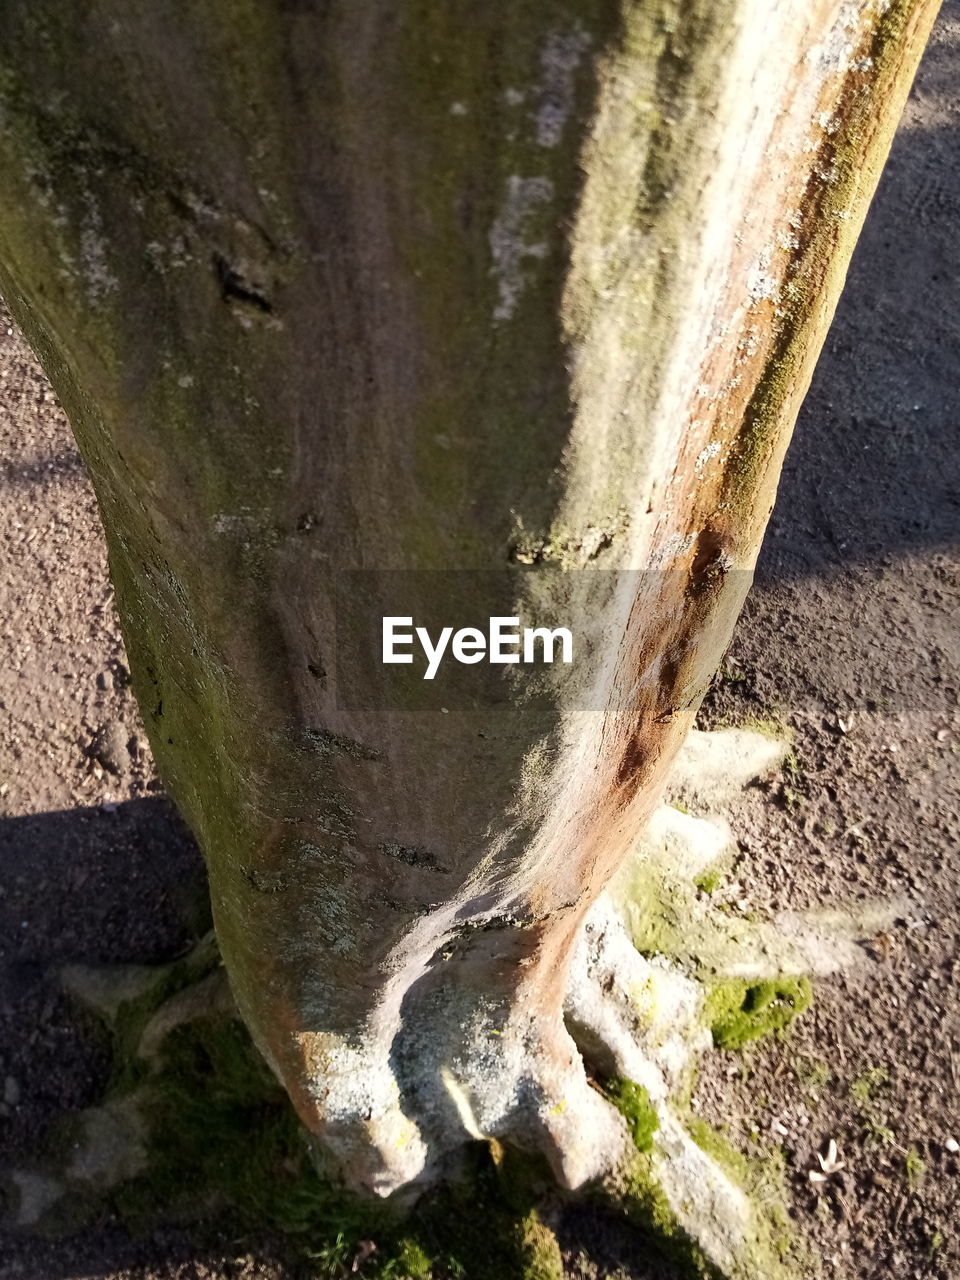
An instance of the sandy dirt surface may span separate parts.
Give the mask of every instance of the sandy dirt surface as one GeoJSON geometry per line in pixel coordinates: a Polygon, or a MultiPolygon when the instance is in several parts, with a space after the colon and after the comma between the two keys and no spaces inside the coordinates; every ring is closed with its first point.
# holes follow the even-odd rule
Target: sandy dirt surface
{"type": "MultiPolygon", "coordinates": [[[[751,790],[731,816],[741,851],[726,887],[732,910],[763,914],[896,899],[896,923],[869,942],[861,969],[817,982],[814,1008],[784,1037],[736,1055],[716,1054],[703,1069],[693,1104],[745,1152],[782,1161],[796,1219],[829,1280],[955,1280],[960,1271],[960,853],[960,318],[960,2],[949,0],[921,69],[792,448],[755,587],[729,656],[704,708],[706,726],[774,718],[794,731],[795,757],[785,774],[751,790]],[[833,1139],[838,1157],[824,1181],[810,1178],[833,1139]]],[[[180,954],[206,929],[198,854],[157,783],[126,675],[94,500],[62,414],[31,353],[4,313],[0,317],[0,1078],[0,1148],[14,1156],[31,1152],[50,1119],[98,1099],[108,1069],[102,1050],[78,1027],[54,977],[63,963],[156,962],[180,954]]],[[[0,1239],[2,1280],[286,1276],[268,1244],[167,1229],[131,1240],[118,1222],[64,1241],[0,1239]]],[[[604,1221],[581,1215],[564,1224],[572,1277],[651,1277],[642,1245],[604,1221]]]]}

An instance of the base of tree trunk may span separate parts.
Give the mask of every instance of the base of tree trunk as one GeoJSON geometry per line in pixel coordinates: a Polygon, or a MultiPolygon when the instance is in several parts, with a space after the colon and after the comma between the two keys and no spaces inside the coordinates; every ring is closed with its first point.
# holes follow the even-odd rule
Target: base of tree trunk
{"type": "MultiPolygon", "coordinates": [[[[431,1164],[433,1178],[402,1183],[403,1151],[389,1151],[390,1132],[358,1111],[352,1126],[361,1159],[372,1142],[399,1177],[392,1195],[379,1203],[337,1190],[329,1151],[310,1150],[281,1089],[255,1051],[238,1017],[212,934],[187,957],[164,967],[68,968],[62,976],[66,988],[111,1030],[117,1067],[108,1100],[60,1124],[38,1166],[8,1172],[19,1227],[70,1228],[109,1205],[133,1221],[224,1210],[279,1229],[331,1264],[391,1255],[404,1275],[427,1276],[438,1255],[472,1257],[466,1275],[479,1275],[466,1238],[480,1196],[485,1206],[483,1256],[492,1256],[495,1276],[562,1277],[559,1249],[548,1220],[574,1187],[655,1234],[706,1274],[766,1278],[790,1274],[790,1249],[783,1237],[784,1208],[752,1197],[745,1162],[689,1110],[688,1098],[698,1057],[715,1045],[727,1050],[784,1025],[809,1002],[808,973],[821,974],[865,960],[856,940],[884,927],[897,905],[831,913],[828,921],[793,914],[757,923],[722,910],[710,900],[733,838],[719,810],[743,785],[778,768],[790,748],[788,739],[770,731],[725,730],[691,734],[675,766],[669,803],[657,810],[634,858],[590,912],[576,945],[565,1005],[566,1058],[535,1025],[510,1029],[493,1044],[481,1034],[465,1035],[438,1084],[449,1096],[452,1119],[443,1161],[431,1164]],[[470,1213],[456,1208],[466,1195],[470,1213]]],[[[357,1061],[351,1085],[358,1099],[369,1085],[357,1061]]],[[[334,1167],[350,1152],[334,1152],[334,1167]]]]}

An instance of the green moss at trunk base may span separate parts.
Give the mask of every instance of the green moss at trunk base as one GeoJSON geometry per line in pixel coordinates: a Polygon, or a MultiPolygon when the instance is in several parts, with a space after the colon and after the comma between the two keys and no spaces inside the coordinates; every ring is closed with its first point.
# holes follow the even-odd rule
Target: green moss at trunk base
{"type": "Polygon", "coordinates": [[[750,1224],[731,1270],[727,1273],[714,1264],[681,1224],[659,1182],[656,1152],[640,1155],[617,1179],[609,1178],[602,1188],[605,1206],[619,1218],[625,1217],[646,1238],[652,1251],[668,1261],[675,1280],[786,1280],[790,1277],[814,1274],[804,1258],[800,1258],[786,1211],[782,1169],[771,1168],[768,1160],[750,1160],[729,1144],[723,1136],[697,1117],[686,1116],[683,1123],[696,1143],[747,1196],[750,1206],[750,1224]]]}
{"type": "Polygon", "coordinates": [[[751,1168],[749,1159],[739,1151],[716,1129],[700,1117],[690,1115],[685,1118],[684,1124],[690,1135],[701,1149],[707,1154],[744,1190],[748,1190],[751,1182],[751,1168]]]}
{"type": "Polygon", "coordinates": [[[626,1219],[648,1242],[651,1252],[669,1262],[677,1280],[726,1280],[679,1223],[657,1179],[652,1156],[640,1153],[628,1170],[615,1179],[608,1179],[602,1187],[601,1204],[620,1220],[626,1219]]]}
{"type": "Polygon", "coordinates": [[[628,1079],[620,1079],[608,1083],[604,1091],[628,1122],[634,1144],[640,1152],[649,1152],[653,1146],[654,1135],[659,1127],[659,1119],[646,1088],[628,1079]]]}
{"type": "MultiPolygon", "coordinates": [[[[142,1122],[147,1161],[142,1171],[101,1191],[73,1182],[50,1228],[76,1229],[110,1211],[138,1231],[162,1221],[208,1221],[233,1232],[274,1232],[295,1266],[307,1262],[318,1277],[346,1275],[365,1241],[376,1245],[361,1270],[371,1280],[431,1280],[432,1276],[492,1280],[563,1280],[560,1246],[539,1210],[557,1200],[555,1184],[545,1163],[492,1144],[472,1144],[447,1183],[425,1193],[413,1209],[353,1195],[323,1178],[313,1158],[309,1140],[284,1093],[237,1017],[209,994],[211,979],[223,974],[212,936],[186,957],[143,978],[139,995],[110,1005],[101,1000],[97,1011],[111,1029],[115,1070],[106,1105],[129,1104],[142,1122]]],[[[45,1170],[60,1181],[84,1135],[84,1120],[97,1109],[60,1122],[52,1136],[45,1170]]]]}
{"type": "Polygon", "coordinates": [[[432,1274],[467,1276],[472,1280],[563,1280],[562,1262],[556,1239],[532,1205],[545,1175],[510,1154],[496,1165],[486,1147],[473,1152],[461,1180],[423,1198],[406,1218],[392,1206],[358,1198],[324,1181],[312,1165],[302,1130],[282,1091],[254,1049],[244,1028],[235,1019],[211,1019],[175,1028],[165,1041],[162,1073],[152,1084],[147,1111],[151,1134],[149,1173],[116,1191],[113,1202],[127,1219],[146,1221],[175,1212],[222,1208],[246,1227],[270,1227],[289,1239],[293,1251],[315,1262],[343,1255],[349,1268],[362,1240],[373,1240],[378,1250],[364,1265],[363,1275],[427,1280],[432,1274]]]}
{"type": "Polygon", "coordinates": [[[238,1020],[229,1019],[176,1028],[167,1039],[164,1073],[150,1094],[150,1167],[147,1175],[117,1190],[113,1201],[125,1218],[145,1222],[181,1210],[189,1214],[218,1208],[235,1217],[242,1228],[273,1228],[289,1241],[292,1252],[323,1266],[345,1261],[348,1271],[362,1241],[374,1241],[377,1250],[362,1267],[364,1276],[427,1280],[435,1274],[469,1277],[473,1280],[563,1280],[562,1260],[554,1234],[540,1219],[532,1201],[541,1188],[518,1157],[495,1164],[486,1145],[472,1153],[460,1180],[424,1196],[407,1216],[393,1206],[356,1197],[325,1181],[312,1165],[299,1121],[238,1020]]]}
{"type": "Polygon", "coordinates": [[[537,1211],[532,1211],[520,1225],[520,1238],[525,1280],[564,1280],[563,1260],[558,1242],[553,1232],[539,1218],[537,1211]]]}
{"type": "Polygon", "coordinates": [[[657,1149],[640,1155],[621,1173],[606,1180],[599,1192],[602,1206],[618,1218],[625,1217],[649,1242],[650,1249],[670,1262],[670,1274],[678,1280],[783,1280],[817,1273],[793,1233],[786,1206],[784,1169],[779,1151],[756,1158],[746,1156],[701,1118],[686,1113],[682,1120],[691,1138],[747,1197],[750,1218],[730,1270],[721,1270],[688,1233],[667,1198],[660,1180],[657,1149]]]}
{"type": "MultiPolygon", "coordinates": [[[[425,1192],[413,1208],[353,1196],[323,1177],[313,1159],[308,1141],[285,1095],[255,1049],[246,1030],[215,990],[222,975],[213,941],[208,939],[190,956],[142,978],[136,998],[98,1006],[112,1027],[116,1069],[109,1104],[132,1103],[143,1122],[146,1168],[102,1193],[82,1188],[86,1221],[108,1208],[141,1229],[162,1221],[213,1221],[219,1229],[274,1232],[293,1263],[308,1262],[320,1277],[346,1274],[366,1241],[376,1248],[363,1264],[363,1274],[375,1280],[563,1280],[562,1255],[550,1222],[577,1206],[559,1193],[546,1163],[495,1143],[471,1143],[443,1183],[425,1192]]],[[[715,1280],[720,1274],[679,1222],[658,1182],[657,1113],[646,1088],[628,1079],[611,1079],[604,1091],[628,1122],[637,1152],[628,1169],[588,1193],[610,1217],[630,1223],[642,1237],[642,1246],[669,1259],[676,1276],[715,1280]]],[[[790,1246],[788,1228],[770,1215],[773,1198],[758,1182],[760,1174],[702,1122],[690,1116],[685,1122],[693,1139],[746,1190],[756,1209],[744,1276],[771,1278],[785,1273],[777,1260],[790,1246]]],[[[726,1018],[741,1017],[749,991],[767,985],[783,1000],[783,984],[722,983],[711,998],[726,1018]]]]}
{"type": "Polygon", "coordinates": [[[473,1280],[563,1280],[563,1266],[559,1246],[552,1230],[543,1221],[537,1206],[553,1194],[553,1180],[547,1168],[538,1160],[479,1141],[468,1148],[459,1176],[430,1192],[418,1204],[408,1227],[416,1224],[417,1236],[428,1256],[435,1258],[439,1274],[473,1280]]]}
{"type": "Polygon", "coordinates": [[[216,1210],[246,1226],[258,1224],[290,1237],[295,1252],[309,1253],[341,1234],[350,1242],[366,1238],[384,1241],[384,1224],[392,1237],[397,1229],[389,1210],[379,1208],[374,1219],[369,1205],[324,1183],[314,1171],[301,1127],[280,1086],[253,1047],[243,1026],[235,1018],[223,1016],[193,1021],[173,1029],[166,1037],[158,1070],[144,1087],[142,1111],[148,1126],[148,1169],[143,1175],[116,1188],[111,1196],[116,1210],[133,1225],[216,1210]]]}
{"type": "Polygon", "coordinates": [[[720,871],[715,867],[710,867],[697,876],[694,881],[695,888],[702,893],[709,895],[716,891],[722,882],[723,877],[720,871]]]}
{"type": "Polygon", "coordinates": [[[393,1262],[395,1266],[394,1274],[404,1280],[431,1280],[433,1273],[431,1261],[420,1244],[416,1241],[411,1239],[403,1239],[398,1245],[393,1262]]]}
{"type": "Polygon", "coordinates": [[[723,1133],[698,1116],[688,1113],[684,1118],[684,1125],[695,1142],[747,1195],[753,1208],[753,1239],[746,1253],[755,1274],[769,1280],[814,1274],[814,1265],[806,1255],[804,1245],[797,1237],[788,1213],[785,1168],[782,1151],[778,1148],[758,1156],[748,1156],[732,1144],[723,1133]]]}
{"type": "Polygon", "coordinates": [[[794,1017],[808,1008],[813,997],[809,979],[802,977],[782,976],[774,979],[754,981],[731,979],[721,981],[712,986],[706,1000],[705,1013],[716,1047],[734,1050],[749,1041],[786,1027],[794,1017]]]}

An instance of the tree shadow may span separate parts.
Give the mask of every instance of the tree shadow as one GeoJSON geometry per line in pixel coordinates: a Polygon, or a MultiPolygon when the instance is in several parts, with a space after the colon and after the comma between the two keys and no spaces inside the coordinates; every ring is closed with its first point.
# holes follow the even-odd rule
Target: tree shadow
{"type": "Polygon", "coordinates": [[[54,1117],[98,1101],[108,1068],[102,1045],[78,1032],[75,1013],[60,986],[58,974],[66,964],[159,963],[187,950],[210,927],[204,868],[191,836],[166,797],[136,799],[122,804],[14,817],[0,821],[0,1047],[5,1077],[13,1078],[15,1103],[7,1102],[0,1120],[4,1151],[11,1156],[32,1151],[39,1133],[54,1117]]]}
{"type": "Polygon", "coordinates": [[[118,1275],[138,1280],[215,1280],[255,1276],[264,1280],[306,1280],[317,1272],[289,1266],[282,1243],[268,1236],[238,1234],[235,1226],[211,1223],[167,1224],[152,1231],[131,1234],[118,1221],[110,1220],[91,1230],[63,1239],[21,1235],[0,1235],[1,1273],[5,1280],[75,1280],[79,1275],[94,1280],[114,1280],[118,1275]]]}
{"type": "MultiPolygon", "coordinates": [[[[109,1046],[63,992],[58,976],[64,965],[152,964],[166,962],[192,948],[211,926],[204,866],[194,841],[168,798],[157,795],[120,804],[21,816],[0,820],[0,1060],[6,1098],[0,1118],[1,1175],[9,1168],[33,1163],[49,1124],[101,1100],[112,1070],[109,1046]]],[[[103,1277],[135,1267],[159,1274],[220,1273],[225,1260],[253,1251],[263,1263],[282,1257],[282,1249],[269,1240],[226,1236],[217,1223],[165,1224],[153,1231],[132,1234],[112,1218],[60,1239],[11,1230],[0,1231],[0,1274],[40,1280],[65,1280],[80,1273],[103,1277]]]]}
{"type": "Polygon", "coordinates": [[[74,450],[68,450],[47,458],[25,459],[0,459],[0,486],[10,489],[43,488],[55,483],[77,479],[86,482],[86,473],[80,454],[74,450]]]}
{"type": "MultiPolygon", "coordinates": [[[[960,305],[956,289],[960,274],[960,239],[955,232],[960,209],[960,158],[954,129],[920,126],[908,117],[899,133],[851,265],[847,283],[788,452],[776,504],[758,566],[758,583],[857,566],[880,565],[960,544],[960,305]]],[[[948,62],[955,78],[956,53],[940,51],[920,77],[924,92],[941,80],[948,62]]]]}

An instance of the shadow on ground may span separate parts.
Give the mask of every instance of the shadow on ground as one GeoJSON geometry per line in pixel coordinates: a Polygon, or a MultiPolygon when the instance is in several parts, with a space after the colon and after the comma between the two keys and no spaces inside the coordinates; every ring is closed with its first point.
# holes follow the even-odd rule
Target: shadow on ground
{"type": "MultiPolygon", "coordinates": [[[[850,565],[889,565],[904,557],[922,556],[960,544],[960,405],[957,352],[960,344],[960,239],[955,233],[960,209],[960,160],[955,129],[919,125],[907,114],[857,248],[838,310],[796,428],[759,566],[759,581],[819,573],[850,565]]],[[[930,66],[924,62],[923,87],[928,73],[937,84],[949,62],[955,82],[956,58],[933,48],[930,66]]]]}
{"type": "Polygon", "coordinates": [[[202,862],[191,837],[166,797],[137,799],[117,805],[8,818],[0,821],[0,1031],[4,1076],[16,1083],[7,1091],[29,1101],[29,1108],[4,1102],[4,1150],[30,1152],[40,1129],[58,1113],[96,1102],[105,1067],[96,1048],[77,1036],[72,1012],[56,978],[66,964],[158,963],[188,949],[210,926],[202,862]]]}

